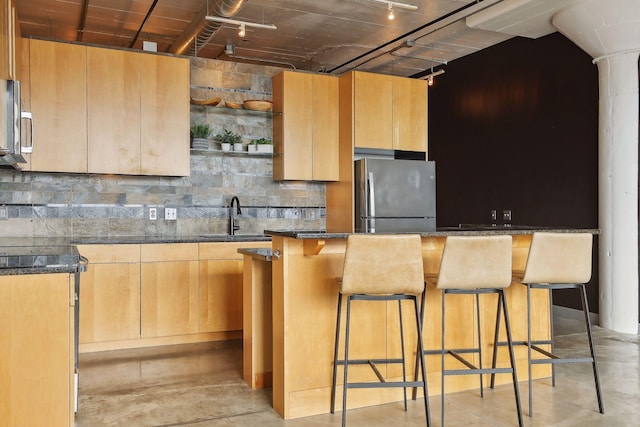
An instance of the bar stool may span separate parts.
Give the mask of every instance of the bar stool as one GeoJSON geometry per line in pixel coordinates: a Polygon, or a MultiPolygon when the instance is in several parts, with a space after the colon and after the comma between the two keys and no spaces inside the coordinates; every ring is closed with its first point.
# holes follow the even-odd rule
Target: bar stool
{"type": "MultiPolygon", "coordinates": [[[[417,299],[418,294],[423,294],[425,288],[421,240],[419,235],[349,235],[347,240],[344,264],[342,277],[337,279],[339,287],[333,372],[331,396],[331,413],[334,413],[337,377],[337,366],[343,365],[342,427],[346,426],[346,409],[347,389],[358,388],[404,388],[404,410],[407,410],[406,387],[423,387],[426,418],[426,424],[430,427],[430,414],[426,376],[426,369],[424,363],[421,317],[417,299]],[[349,339],[352,301],[398,301],[401,358],[367,359],[349,359],[349,339]],[[406,377],[402,305],[402,300],[412,300],[414,305],[418,343],[417,363],[421,366],[423,380],[407,381],[406,377]],[[380,382],[348,382],[348,367],[352,365],[369,365],[380,382]],[[403,381],[387,381],[377,368],[376,364],[402,364],[403,381]],[[346,318],[344,348],[344,359],[339,359],[338,352],[340,337],[342,302],[346,295],[346,318]]],[[[378,331],[372,330],[368,332],[375,335],[378,331]]]]}
{"type": "Polygon", "coordinates": [[[447,236],[438,275],[434,277],[427,274],[427,284],[441,290],[441,350],[426,350],[424,355],[441,355],[441,425],[444,426],[445,410],[445,377],[449,376],[479,374],[480,392],[484,397],[482,374],[510,373],[512,377],[519,426],[523,425],[520,397],[507,303],[504,290],[511,285],[512,239],[510,235],[498,235],[496,236],[447,236]],[[480,312],[480,295],[497,294],[497,314],[494,343],[498,340],[500,324],[499,318],[503,308],[511,368],[496,368],[495,364],[490,368],[483,368],[482,355],[482,326],[480,312]],[[446,298],[448,294],[467,295],[475,295],[476,333],[477,346],[466,348],[447,348],[445,344],[446,333],[445,328],[446,298]],[[445,358],[448,354],[463,365],[463,369],[445,369],[445,358]],[[477,355],[477,365],[463,355],[477,355]]]}
{"type": "MultiPolygon", "coordinates": [[[[591,279],[592,263],[592,235],[588,233],[563,233],[535,232],[533,235],[524,271],[514,271],[514,281],[527,287],[527,340],[516,344],[527,345],[529,402],[529,416],[532,417],[532,365],[551,364],[552,370],[552,386],[555,386],[555,365],[562,363],[591,363],[593,371],[597,397],[600,413],[604,413],[604,405],[601,392],[595,351],[592,334],[586,290],[586,284],[591,279]],[[553,310],[552,291],[560,289],[577,289],[580,293],[590,353],[590,357],[560,357],[554,354],[553,310]],[[549,329],[551,334],[549,339],[532,339],[531,323],[531,289],[543,289],[549,291],[549,329]],[[532,358],[533,351],[543,356],[542,358],[532,358]],[[550,345],[550,351],[543,349],[541,345],[550,345]]],[[[493,386],[494,378],[490,378],[493,386]]]]}

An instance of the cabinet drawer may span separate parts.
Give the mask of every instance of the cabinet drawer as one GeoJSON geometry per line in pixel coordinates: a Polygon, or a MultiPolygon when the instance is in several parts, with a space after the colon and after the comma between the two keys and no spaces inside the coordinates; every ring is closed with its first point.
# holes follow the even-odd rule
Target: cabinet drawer
{"type": "Polygon", "coordinates": [[[141,261],[144,262],[169,261],[181,261],[198,260],[198,243],[172,243],[170,244],[145,244],[141,245],[141,261]]]}
{"type": "Polygon", "coordinates": [[[136,244],[116,244],[112,245],[77,245],[80,254],[89,259],[89,263],[140,263],[140,245],[136,244]]]}

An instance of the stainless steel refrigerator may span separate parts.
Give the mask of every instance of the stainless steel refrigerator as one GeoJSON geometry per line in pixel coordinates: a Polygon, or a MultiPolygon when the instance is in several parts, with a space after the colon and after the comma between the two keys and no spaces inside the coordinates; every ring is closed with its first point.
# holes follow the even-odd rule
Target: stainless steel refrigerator
{"type": "Polygon", "coordinates": [[[418,232],[436,230],[436,195],[435,162],[430,161],[363,158],[355,161],[355,224],[356,232],[376,233],[391,232],[418,232]]]}

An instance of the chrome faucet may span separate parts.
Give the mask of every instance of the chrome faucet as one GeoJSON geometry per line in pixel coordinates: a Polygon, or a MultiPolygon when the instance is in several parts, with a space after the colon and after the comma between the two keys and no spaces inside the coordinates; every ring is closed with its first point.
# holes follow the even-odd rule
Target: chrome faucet
{"type": "Polygon", "coordinates": [[[233,236],[238,229],[239,231],[239,225],[237,215],[241,214],[240,202],[237,196],[233,196],[230,203],[229,210],[229,234],[233,236]],[[235,203],[235,208],[233,207],[235,203]]]}

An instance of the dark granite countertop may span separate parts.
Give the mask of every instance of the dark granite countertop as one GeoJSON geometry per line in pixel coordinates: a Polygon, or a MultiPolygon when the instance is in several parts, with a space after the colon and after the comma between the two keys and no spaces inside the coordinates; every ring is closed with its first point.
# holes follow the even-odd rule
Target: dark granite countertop
{"type": "Polygon", "coordinates": [[[52,238],[2,238],[0,242],[0,275],[48,274],[53,273],[74,273],[84,271],[86,267],[86,259],[80,255],[75,245],[70,244],[68,239],[52,238]]]}
{"type": "Polygon", "coordinates": [[[89,236],[75,237],[70,240],[72,244],[80,245],[101,244],[147,244],[180,243],[220,242],[239,242],[262,241],[270,241],[271,237],[263,234],[259,235],[241,235],[203,234],[202,235],[182,236],[89,236]]]}
{"type": "MultiPolygon", "coordinates": [[[[442,227],[438,227],[435,231],[412,233],[406,234],[419,234],[423,237],[445,237],[449,235],[524,235],[531,234],[537,231],[574,233],[579,232],[586,232],[592,234],[599,234],[599,229],[587,229],[545,226],[528,226],[524,225],[502,226],[493,226],[489,224],[461,224],[460,226],[442,227]]],[[[287,237],[298,239],[345,239],[350,233],[333,233],[316,230],[265,230],[265,235],[287,237]]]]}
{"type": "Polygon", "coordinates": [[[175,243],[226,242],[237,242],[270,241],[272,237],[264,235],[213,235],[175,236],[111,236],[107,237],[95,236],[67,238],[63,237],[48,238],[44,237],[18,237],[4,238],[0,240],[0,275],[13,275],[55,273],[74,273],[84,271],[88,261],[78,252],[77,245],[102,244],[152,244],[175,243]]]}
{"type": "Polygon", "coordinates": [[[272,250],[269,248],[239,248],[237,252],[244,255],[250,256],[255,259],[258,259],[264,261],[272,261],[272,250]]]}

